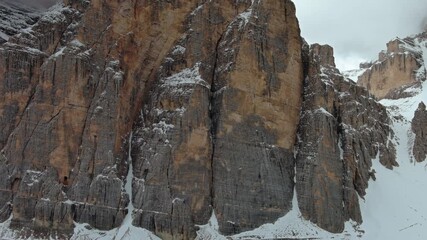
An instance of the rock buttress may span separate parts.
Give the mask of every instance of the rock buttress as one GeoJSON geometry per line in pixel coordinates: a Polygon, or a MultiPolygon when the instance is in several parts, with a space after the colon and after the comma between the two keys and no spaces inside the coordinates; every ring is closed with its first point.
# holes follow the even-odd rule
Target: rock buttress
{"type": "Polygon", "coordinates": [[[390,140],[393,133],[389,125],[390,121],[385,108],[373,99],[366,90],[343,78],[333,63],[333,51],[331,47],[314,44],[309,49],[306,44],[305,51],[305,59],[308,69],[304,84],[304,99],[299,129],[299,146],[296,161],[296,187],[299,207],[304,217],[329,231],[338,233],[344,231],[344,222],[350,219],[360,223],[362,221],[359,204],[359,197],[364,197],[369,178],[374,175],[370,171],[373,159],[379,156],[379,161],[388,168],[396,167],[394,147],[390,140]]]}
{"type": "Polygon", "coordinates": [[[220,3],[207,2],[201,5],[189,16],[187,27],[163,62],[143,109],[134,139],[133,155],[135,170],[134,204],[137,209],[135,223],[150,230],[167,239],[194,238],[196,224],[205,224],[214,210],[219,221],[221,233],[231,234],[254,228],[284,215],[291,207],[294,171],[293,147],[295,142],[301,102],[302,80],[301,40],[294,5],[289,1],[242,1],[238,3],[224,1],[220,3]]]}
{"type": "Polygon", "coordinates": [[[427,126],[426,128],[427,114],[426,107],[424,103],[425,102],[420,102],[419,106],[415,112],[414,117],[411,124],[412,126],[412,130],[415,134],[415,137],[413,149],[413,153],[414,157],[417,162],[422,162],[425,160],[427,153],[427,126]]]}
{"type": "Polygon", "coordinates": [[[213,159],[214,181],[214,206],[222,232],[229,234],[254,228],[266,222],[272,222],[290,209],[293,192],[294,164],[293,150],[300,113],[303,72],[301,53],[302,44],[293,4],[289,2],[260,1],[259,4],[255,4],[244,14],[249,16],[249,20],[241,19],[231,23],[218,45],[218,57],[213,88],[214,97],[213,101],[214,123],[214,154],[213,159]]]}

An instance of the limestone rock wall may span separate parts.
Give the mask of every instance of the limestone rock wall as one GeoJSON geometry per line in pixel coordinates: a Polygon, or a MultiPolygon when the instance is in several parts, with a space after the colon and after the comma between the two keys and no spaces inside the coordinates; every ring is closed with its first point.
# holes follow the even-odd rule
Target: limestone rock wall
{"type": "Polygon", "coordinates": [[[390,121],[385,108],[374,100],[365,89],[344,78],[335,67],[332,56],[332,47],[314,44],[310,48],[306,47],[305,60],[308,70],[304,83],[304,100],[299,128],[298,147],[296,159],[296,187],[299,206],[303,216],[331,232],[342,232],[344,228],[344,222],[350,219],[358,222],[362,221],[359,205],[359,197],[364,197],[369,179],[374,175],[370,171],[372,160],[379,156],[379,161],[388,168],[398,165],[395,160],[395,150],[391,141],[393,133],[389,125],[390,121]]]}
{"type": "Polygon", "coordinates": [[[122,182],[117,167],[121,161],[123,154],[121,150],[122,136],[115,133],[116,124],[124,123],[116,120],[119,91],[124,76],[116,60],[106,62],[102,51],[98,56],[98,50],[82,43],[87,41],[78,37],[77,29],[82,13],[75,8],[63,7],[49,13],[45,16],[29,31],[23,32],[12,38],[2,46],[1,89],[2,93],[1,140],[1,156],[2,182],[1,216],[4,221],[12,213],[14,217],[12,222],[17,228],[28,227],[32,229],[68,231],[73,227],[73,221],[88,222],[97,228],[109,229],[120,224],[124,214],[127,198],[122,189],[122,182]]]}
{"type": "Polygon", "coordinates": [[[420,82],[425,80],[426,76],[426,65],[424,61],[426,53],[424,52],[427,36],[425,32],[415,36],[402,39],[397,38],[391,41],[387,45],[387,50],[380,52],[379,59],[372,64],[358,79],[358,85],[362,86],[369,90],[369,92],[379,99],[388,98],[393,98],[393,99],[410,96],[411,93],[405,92],[404,90],[414,85],[418,86],[420,82]]]}
{"type": "Polygon", "coordinates": [[[139,188],[135,190],[135,205],[139,207],[136,222],[141,226],[149,229],[166,238],[193,237],[195,224],[205,224],[214,210],[219,222],[221,232],[231,234],[254,228],[266,222],[272,222],[290,209],[293,189],[293,149],[300,112],[302,79],[301,41],[293,4],[289,1],[278,2],[272,1],[249,1],[236,4],[227,1],[227,8],[208,1],[196,10],[188,21],[188,28],[181,36],[177,46],[170,51],[158,74],[158,85],[154,86],[148,103],[143,107],[144,111],[135,139],[134,163],[138,166],[136,175],[139,188]]]}

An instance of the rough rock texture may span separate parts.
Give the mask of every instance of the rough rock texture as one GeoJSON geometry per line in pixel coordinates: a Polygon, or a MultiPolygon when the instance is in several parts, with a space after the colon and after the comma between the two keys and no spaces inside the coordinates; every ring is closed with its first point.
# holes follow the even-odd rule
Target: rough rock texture
{"type": "Polygon", "coordinates": [[[299,206],[303,216],[331,232],[341,232],[344,228],[344,222],[350,219],[360,222],[362,221],[360,213],[358,198],[365,196],[365,190],[368,186],[368,181],[373,174],[370,170],[373,160],[379,153],[379,161],[389,169],[396,165],[394,147],[390,140],[393,133],[389,125],[390,121],[385,108],[374,100],[365,89],[344,78],[335,67],[333,63],[333,52],[331,47],[314,44],[310,48],[306,47],[305,61],[308,71],[304,83],[304,99],[299,129],[299,146],[296,161],[296,187],[299,206]]]}
{"type": "Polygon", "coordinates": [[[426,159],[427,153],[427,114],[426,107],[424,103],[425,102],[420,102],[418,109],[415,112],[414,117],[412,120],[412,130],[415,134],[415,137],[413,149],[413,154],[417,162],[422,162],[426,159]]]}
{"type": "MultiPolygon", "coordinates": [[[[130,121],[119,114],[120,87],[125,84],[117,84],[123,74],[119,68],[117,60],[106,56],[105,47],[109,48],[112,44],[96,45],[87,40],[78,40],[77,26],[82,14],[76,8],[64,7],[55,10],[42,17],[32,29],[12,37],[1,49],[0,60],[1,123],[0,148],[2,148],[1,174],[1,216],[3,220],[13,213],[12,226],[17,228],[26,227],[37,230],[68,232],[73,226],[73,221],[86,222],[97,228],[108,229],[120,225],[126,210],[127,196],[122,189],[123,183],[120,176],[118,167],[124,158],[121,149],[122,137],[127,131],[119,132],[119,126],[130,121]]],[[[125,98],[131,98],[131,94],[124,93],[125,98]]]]}
{"type": "Polygon", "coordinates": [[[33,27],[10,38],[0,49],[0,222],[12,217],[12,227],[18,229],[25,227],[36,234],[70,233],[74,222],[87,223],[98,229],[110,229],[121,226],[130,200],[134,206],[133,224],[150,230],[164,239],[194,239],[198,225],[205,224],[214,212],[222,234],[238,233],[276,220],[290,211],[295,183],[303,215],[325,229],[340,232],[346,219],[361,221],[357,194],[363,196],[370,175],[371,160],[380,152],[380,161],[389,168],[395,165],[393,147],[388,141],[391,135],[385,110],[362,89],[346,81],[335,68],[332,48],[315,44],[310,50],[303,46],[293,4],[290,0],[236,1],[232,0],[204,1],[68,0],[45,15],[33,27]],[[124,186],[131,163],[132,199],[124,186]]]}
{"type": "Polygon", "coordinates": [[[69,1],[41,18],[34,27],[13,37],[0,49],[1,133],[0,137],[1,159],[1,184],[0,215],[3,221],[13,214],[12,227],[27,227],[34,230],[68,232],[73,226],[73,221],[86,222],[99,229],[110,229],[120,225],[126,212],[128,200],[123,188],[127,156],[124,143],[135,119],[139,119],[133,139],[134,188],[135,224],[149,229],[166,239],[187,239],[195,236],[195,224],[206,223],[214,208],[223,233],[239,232],[273,221],[290,209],[293,189],[294,163],[292,151],[299,119],[302,81],[301,41],[294,5],[289,1],[242,1],[201,2],[195,1],[150,2],[122,1],[69,1]]]}
{"type": "Polygon", "coordinates": [[[4,0],[0,2],[0,44],[6,42],[11,36],[16,34],[22,29],[27,28],[36,23],[39,18],[41,14],[40,10],[35,9],[33,8],[15,1],[9,0],[4,0]]]}
{"type": "Polygon", "coordinates": [[[375,96],[379,99],[388,98],[393,98],[393,99],[410,96],[411,93],[404,91],[408,88],[418,84],[426,78],[426,65],[425,60],[426,56],[423,56],[423,49],[426,47],[427,31],[416,36],[403,39],[396,38],[387,44],[387,50],[380,52],[379,59],[370,66],[358,79],[358,85],[365,87],[375,96]]]}
{"type": "Polygon", "coordinates": [[[272,222],[290,209],[293,189],[293,149],[299,117],[302,83],[301,41],[293,4],[289,1],[232,2],[224,1],[221,6],[213,2],[207,2],[192,13],[176,47],[172,49],[157,74],[157,82],[162,83],[153,87],[151,96],[144,108],[144,112],[135,137],[134,158],[136,183],[134,204],[139,210],[135,222],[139,225],[153,231],[163,237],[179,239],[194,236],[194,225],[206,223],[214,209],[218,219],[221,233],[230,234],[250,229],[267,222],[272,222]]]}

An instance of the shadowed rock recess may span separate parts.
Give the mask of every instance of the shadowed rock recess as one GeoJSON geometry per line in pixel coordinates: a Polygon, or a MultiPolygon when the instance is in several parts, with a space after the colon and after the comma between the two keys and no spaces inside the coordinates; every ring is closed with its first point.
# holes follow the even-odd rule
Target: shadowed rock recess
{"type": "Polygon", "coordinates": [[[226,235],[242,232],[276,220],[290,211],[295,186],[302,215],[328,231],[341,232],[346,220],[361,221],[358,198],[364,196],[371,173],[371,160],[378,156],[382,164],[390,168],[396,165],[394,147],[389,140],[393,136],[385,109],[360,87],[344,79],[334,65],[332,48],[318,45],[308,46],[301,37],[293,3],[288,0],[151,1],[119,0],[67,0],[62,7],[58,6],[41,18],[30,30],[19,33],[0,46],[0,212],[0,222],[12,217],[11,227],[16,229],[27,228],[21,233],[43,236],[55,233],[71,234],[75,222],[88,223],[95,228],[106,230],[120,226],[126,214],[129,200],[134,204],[133,225],[148,229],[163,239],[194,239],[198,225],[206,224],[214,210],[221,232],[226,235]],[[132,192],[133,199],[129,199],[124,187],[129,164],[127,160],[129,145],[133,168],[132,192]],[[131,142],[126,141],[133,132],[131,142]]]}

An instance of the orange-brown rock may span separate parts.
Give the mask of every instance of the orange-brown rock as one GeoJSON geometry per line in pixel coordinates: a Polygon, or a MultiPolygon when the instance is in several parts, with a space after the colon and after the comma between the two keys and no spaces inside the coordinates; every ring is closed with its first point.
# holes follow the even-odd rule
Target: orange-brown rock
{"type": "Polygon", "coordinates": [[[149,229],[166,239],[172,238],[177,239],[194,237],[195,225],[206,223],[214,209],[218,219],[221,233],[230,234],[254,228],[266,222],[272,222],[290,210],[293,191],[293,150],[300,111],[303,71],[301,56],[301,41],[293,4],[289,1],[262,1],[233,3],[225,1],[221,6],[213,2],[207,2],[199,7],[188,20],[188,27],[182,35],[175,48],[171,49],[158,74],[158,84],[153,89],[135,136],[134,160],[139,187],[135,189],[134,205],[138,208],[135,223],[149,229]]]}
{"type": "Polygon", "coordinates": [[[398,98],[408,96],[401,88],[407,88],[413,85],[416,85],[426,77],[426,70],[424,62],[422,46],[418,44],[427,36],[421,34],[416,36],[403,39],[396,38],[387,44],[387,50],[380,52],[379,59],[370,66],[358,79],[358,85],[362,86],[368,89],[369,92],[379,99],[388,98],[398,98]]]}
{"type": "Polygon", "coordinates": [[[183,239],[195,237],[195,224],[204,224],[215,208],[223,232],[230,233],[242,231],[273,221],[290,209],[293,185],[293,148],[299,116],[302,78],[301,41],[293,4],[289,1],[223,1],[219,2],[179,1],[71,1],[47,14],[29,31],[22,32],[1,47],[1,117],[2,179],[1,215],[3,220],[13,213],[13,226],[64,232],[73,228],[73,221],[86,222],[99,229],[109,229],[121,225],[129,199],[123,189],[123,177],[127,170],[124,140],[132,129],[133,121],[140,117],[133,139],[134,192],[132,201],[136,209],[134,224],[147,228],[164,238],[183,239]],[[243,209],[233,207],[235,203],[247,199],[243,209]],[[239,147],[222,149],[221,145],[231,146],[237,142],[239,147]],[[235,187],[233,195],[228,191],[235,187]],[[243,170],[245,174],[236,179],[243,170]]]}
{"type": "Polygon", "coordinates": [[[261,222],[271,222],[290,210],[293,191],[294,166],[293,153],[302,99],[301,95],[303,74],[302,53],[302,44],[293,4],[289,1],[259,1],[259,5],[254,3],[250,10],[249,20],[239,18],[230,24],[219,44],[213,89],[214,95],[212,110],[214,114],[214,152],[213,159],[214,207],[217,214],[221,231],[228,234],[246,230],[259,226],[261,222]],[[259,223],[250,219],[260,219],[259,223]]]}

